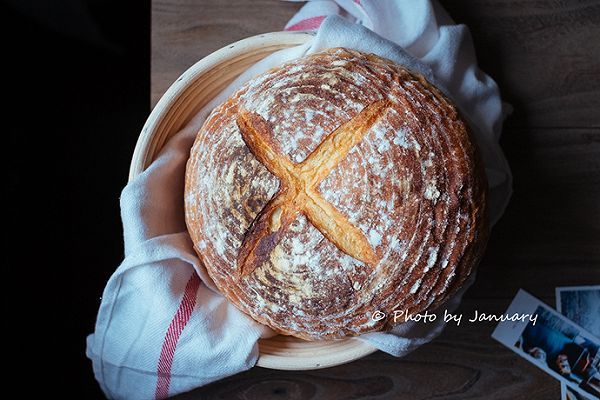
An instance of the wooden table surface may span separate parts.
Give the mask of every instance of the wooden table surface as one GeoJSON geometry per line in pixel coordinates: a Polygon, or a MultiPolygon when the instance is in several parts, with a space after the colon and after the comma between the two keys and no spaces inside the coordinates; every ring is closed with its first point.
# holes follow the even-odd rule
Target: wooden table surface
{"type": "MultiPolygon", "coordinates": [[[[471,316],[474,309],[491,313],[502,313],[520,287],[553,306],[555,286],[600,283],[600,5],[599,1],[511,0],[477,0],[467,2],[441,1],[453,18],[471,29],[481,67],[498,82],[504,99],[513,105],[515,111],[506,121],[501,143],[514,173],[514,196],[504,216],[494,229],[486,255],[480,266],[476,283],[468,292],[460,311],[471,316]]],[[[349,364],[321,370],[298,372],[275,371],[258,367],[178,397],[182,399],[413,399],[559,399],[558,382],[490,338],[494,323],[450,325],[439,338],[401,359],[379,352],[349,364]]],[[[195,61],[232,42],[259,33],[280,30],[301,5],[275,0],[152,0],[152,104],[156,102],[172,82],[195,61]]]]}

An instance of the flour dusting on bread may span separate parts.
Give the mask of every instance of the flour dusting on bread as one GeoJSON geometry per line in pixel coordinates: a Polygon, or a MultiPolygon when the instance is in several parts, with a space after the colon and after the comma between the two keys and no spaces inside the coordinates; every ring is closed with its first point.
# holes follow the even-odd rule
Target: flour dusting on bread
{"type": "Polygon", "coordinates": [[[466,125],[451,102],[421,76],[380,57],[344,49],[329,49],[275,68],[250,81],[212,112],[197,136],[187,166],[185,196],[186,222],[197,251],[216,285],[232,303],[255,319],[282,333],[309,339],[334,338],[391,328],[392,320],[373,321],[370,316],[376,309],[391,314],[396,309],[418,312],[440,305],[456,292],[471,273],[482,253],[487,237],[485,182],[477,152],[466,125]],[[240,247],[255,218],[280,188],[280,182],[248,149],[236,122],[239,111],[246,110],[259,114],[269,124],[264,139],[296,164],[304,162],[326,137],[372,104],[383,99],[390,103],[384,114],[318,186],[320,195],[362,232],[380,261],[372,267],[341,251],[300,213],[261,265],[248,275],[240,276],[237,261],[240,247]]]}

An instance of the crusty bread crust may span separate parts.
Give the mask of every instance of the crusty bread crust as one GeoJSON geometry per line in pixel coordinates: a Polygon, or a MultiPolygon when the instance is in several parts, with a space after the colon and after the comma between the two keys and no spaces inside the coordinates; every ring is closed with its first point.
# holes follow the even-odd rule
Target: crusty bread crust
{"type": "Polygon", "coordinates": [[[244,141],[254,156],[273,174],[279,178],[280,184],[278,192],[259,213],[246,233],[238,255],[238,270],[241,275],[247,275],[268,260],[271,254],[299,213],[303,214],[315,228],[341,251],[370,266],[376,265],[379,260],[363,232],[349,222],[347,218],[330,203],[321,196],[318,186],[363,138],[374,124],[386,113],[390,103],[383,100],[368,105],[360,113],[328,135],[306,159],[294,165],[287,157],[262,139],[272,134],[266,121],[258,114],[242,110],[238,111],[237,124],[244,141]]]}
{"type": "Polygon", "coordinates": [[[185,193],[186,222],[196,250],[218,288],[236,307],[274,330],[309,340],[349,336],[392,328],[394,309],[413,313],[434,309],[456,292],[463,284],[481,258],[488,236],[485,177],[475,144],[463,119],[449,100],[421,76],[380,57],[340,48],[331,49],[288,63],[251,80],[213,111],[197,135],[187,166],[185,193]],[[389,316],[377,322],[370,318],[376,309],[389,316]]]}

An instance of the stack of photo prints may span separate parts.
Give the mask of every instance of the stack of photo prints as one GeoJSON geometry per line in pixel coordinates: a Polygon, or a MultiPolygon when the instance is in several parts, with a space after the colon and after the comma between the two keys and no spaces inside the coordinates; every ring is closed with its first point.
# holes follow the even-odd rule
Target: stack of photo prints
{"type": "Polygon", "coordinates": [[[500,322],[494,331],[492,337],[519,355],[543,370],[561,382],[561,400],[579,400],[600,399],[600,285],[594,286],[560,287],[556,289],[556,311],[523,290],[519,291],[507,310],[506,315],[522,314],[537,315],[536,319],[531,319],[500,322]]]}

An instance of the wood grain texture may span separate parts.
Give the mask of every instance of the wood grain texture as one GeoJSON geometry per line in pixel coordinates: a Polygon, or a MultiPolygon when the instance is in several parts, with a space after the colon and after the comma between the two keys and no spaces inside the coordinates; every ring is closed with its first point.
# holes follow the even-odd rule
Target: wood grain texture
{"type": "MultiPolygon", "coordinates": [[[[490,338],[495,325],[490,323],[463,323],[458,327],[450,325],[439,338],[401,359],[397,359],[382,352],[378,352],[349,364],[321,370],[296,372],[292,371],[275,371],[258,367],[175,398],[180,400],[205,399],[307,399],[441,399],[453,400],[466,399],[509,399],[521,400],[558,398],[559,384],[537,368],[521,359],[490,338]]],[[[505,300],[465,300],[458,311],[464,313],[464,318],[471,317],[476,309],[500,313],[505,310],[505,300]]]]}
{"type": "Polygon", "coordinates": [[[448,0],[441,2],[456,21],[466,24],[471,30],[481,68],[493,77],[499,84],[504,100],[512,104],[516,110],[508,122],[512,126],[541,127],[600,127],[600,39],[600,2],[593,0],[558,1],[552,0],[475,0],[468,3],[448,0]]]}
{"type": "Polygon", "coordinates": [[[600,129],[577,128],[545,129],[505,128],[501,142],[514,175],[514,193],[505,214],[493,230],[486,254],[478,270],[478,281],[467,295],[478,298],[511,298],[520,287],[538,296],[553,297],[555,286],[600,283],[600,129]]]}
{"type": "MultiPolygon", "coordinates": [[[[600,39],[600,2],[591,0],[569,1],[540,0],[473,0],[467,6],[464,2],[447,0],[441,2],[456,21],[467,24],[471,30],[482,69],[491,75],[500,85],[504,98],[516,108],[509,123],[520,126],[555,127],[600,127],[600,39]]],[[[156,102],[169,85],[187,68],[207,54],[239,39],[260,33],[280,30],[302,4],[273,0],[237,0],[229,1],[207,0],[154,0],[152,6],[152,105],[156,102]]]]}
{"type": "MultiPolygon", "coordinates": [[[[600,39],[600,1],[524,0],[476,0],[468,2],[444,0],[443,4],[456,21],[467,24],[471,30],[482,69],[498,81],[504,97],[516,109],[507,121],[502,143],[514,173],[514,195],[505,215],[493,230],[487,253],[479,269],[477,281],[467,293],[461,309],[468,316],[475,309],[486,312],[503,312],[519,288],[524,288],[550,304],[554,304],[554,286],[600,283],[600,39]]],[[[177,397],[181,399],[398,399],[547,399],[559,397],[559,386],[554,380],[490,338],[494,323],[452,325],[436,340],[401,359],[378,352],[363,359],[338,367],[306,372],[288,372],[256,368],[177,397]]],[[[238,39],[263,32],[279,30],[301,5],[278,1],[154,0],[152,20],[152,99],[153,105],[167,87],[191,64],[211,52],[238,39]]]]}
{"type": "Polygon", "coordinates": [[[235,41],[261,33],[279,31],[301,6],[301,3],[292,3],[274,0],[152,0],[151,57],[151,103],[153,107],[163,93],[186,69],[205,56],[235,41]]]}

